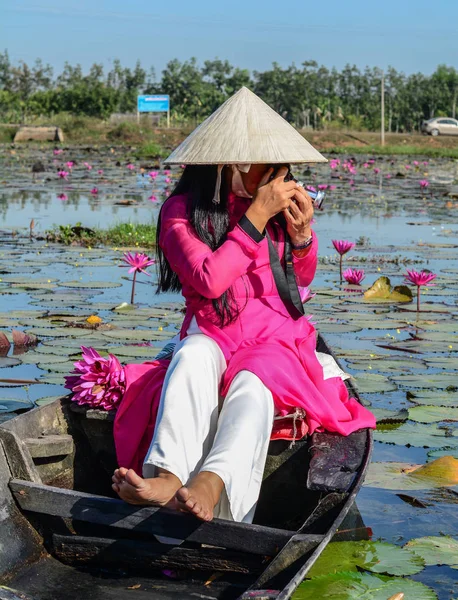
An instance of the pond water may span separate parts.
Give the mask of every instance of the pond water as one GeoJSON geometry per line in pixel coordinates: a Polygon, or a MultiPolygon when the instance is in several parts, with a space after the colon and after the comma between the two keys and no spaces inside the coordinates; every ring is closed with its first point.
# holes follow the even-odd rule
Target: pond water
{"type": "MultiPolygon", "coordinates": [[[[449,535],[458,538],[458,475],[454,486],[412,488],[399,478],[400,470],[394,463],[418,465],[438,456],[441,449],[458,458],[458,309],[458,160],[358,156],[355,160],[340,156],[339,164],[321,165],[301,175],[309,185],[329,185],[324,211],[317,214],[315,228],[320,241],[320,264],[311,290],[316,294],[306,308],[357,383],[361,394],[382,421],[375,435],[374,470],[356,501],[365,525],[373,530],[373,538],[400,545],[415,537],[449,535]],[[393,286],[403,284],[406,268],[428,269],[437,274],[436,286],[422,289],[422,311],[417,315],[415,301],[407,304],[369,303],[361,294],[382,275],[389,277],[393,286]],[[356,248],[344,256],[344,265],[366,271],[361,288],[339,283],[338,259],[331,240],[342,239],[358,242],[356,248]],[[421,499],[421,507],[407,497],[421,499]],[[385,474],[390,465],[397,473],[385,474]]],[[[39,380],[38,384],[23,385],[0,382],[0,420],[12,417],[14,413],[66,393],[62,382],[78,355],[81,344],[118,355],[122,363],[147,360],[179,329],[182,317],[180,297],[174,294],[155,296],[154,277],[139,276],[136,288],[137,310],[115,312],[112,308],[130,300],[131,280],[121,268],[121,248],[87,248],[60,245],[29,238],[29,224],[33,217],[38,236],[54,225],[77,224],[105,227],[122,222],[154,222],[161,203],[181,170],[166,173],[153,163],[135,161],[124,149],[69,149],[56,156],[46,147],[34,149],[6,149],[0,164],[0,329],[10,338],[13,327],[38,336],[39,345],[27,351],[12,347],[0,356],[0,378],[39,380]],[[90,330],[79,327],[91,313],[100,316],[107,327],[90,330]],[[59,180],[57,173],[69,161],[75,162],[66,180],[59,180]]],[[[458,597],[458,571],[450,566],[429,566],[410,578],[428,584],[441,600],[458,597]]]]}

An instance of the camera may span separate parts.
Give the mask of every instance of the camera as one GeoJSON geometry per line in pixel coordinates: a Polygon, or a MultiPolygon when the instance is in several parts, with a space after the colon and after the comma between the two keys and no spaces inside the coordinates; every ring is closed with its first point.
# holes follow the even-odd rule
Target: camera
{"type": "MultiPolygon", "coordinates": [[[[312,199],[314,208],[318,210],[322,210],[322,206],[325,200],[326,194],[323,190],[313,191],[306,188],[303,182],[299,181],[293,176],[291,172],[288,167],[288,172],[284,179],[286,181],[294,181],[303,188],[312,199]]],[[[276,175],[276,171],[271,175],[270,179],[273,179],[276,175]]]]}

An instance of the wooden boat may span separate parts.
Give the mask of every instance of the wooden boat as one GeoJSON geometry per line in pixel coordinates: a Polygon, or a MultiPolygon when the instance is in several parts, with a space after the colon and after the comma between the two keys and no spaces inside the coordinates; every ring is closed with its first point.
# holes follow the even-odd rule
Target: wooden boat
{"type": "MultiPolygon", "coordinates": [[[[136,600],[205,598],[226,600],[235,599],[288,600],[349,512],[364,478],[372,450],[372,432],[364,428],[347,437],[327,433],[317,433],[290,446],[286,441],[271,442],[254,524],[245,524],[216,519],[208,523],[200,522],[192,516],[160,508],[131,506],[116,498],[111,490],[111,474],[116,465],[112,434],[112,415],[100,411],[80,409],[66,397],[20,415],[0,426],[0,583],[0,599],[50,600],[62,597],[112,600],[124,598],[134,590],[136,600]],[[172,544],[159,541],[156,535],[185,541],[172,544]]],[[[318,341],[318,350],[333,355],[321,336],[318,341]]],[[[357,396],[355,389],[347,382],[352,395],[357,396]]]]}

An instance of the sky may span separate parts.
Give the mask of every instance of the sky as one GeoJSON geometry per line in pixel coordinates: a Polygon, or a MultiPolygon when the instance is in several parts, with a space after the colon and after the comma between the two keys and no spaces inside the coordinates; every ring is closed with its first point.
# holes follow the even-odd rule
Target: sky
{"type": "Polygon", "coordinates": [[[85,73],[95,61],[109,68],[114,58],[119,58],[123,66],[134,66],[138,58],[144,68],[154,67],[158,77],[168,61],[177,57],[181,62],[195,56],[201,65],[205,59],[226,59],[235,66],[260,71],[269,69],[274,61],[285,67],[293,63],[299,66],[304,60],[316,60],[319,64],[340,69],[348,63],[385,69],[390,65],[407,74],[415,72],[429,74],[441,63],[458,68],[458,0],[386,0],[375,2],[368,0],[329,0],[314,2],[306,0],[273,1],[229,0],[176,0],[172,2],[126,0],[3,0],[0,4],[0,51],[7,49],[13,64],[21,60],[31,64],[38,56],[59,74],[66,60],[73,65],[80,63],[85,73]]]}

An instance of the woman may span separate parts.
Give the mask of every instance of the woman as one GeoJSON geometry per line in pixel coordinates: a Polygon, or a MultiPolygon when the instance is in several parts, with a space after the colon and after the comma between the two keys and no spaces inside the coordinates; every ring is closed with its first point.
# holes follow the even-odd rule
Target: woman
{"type": "MultiPolygon", "coordinates": [[[[176,189],[163,206],[158,224],[158,251],[161,269],[159,288],[164,291],[181,289],[186,301],[186,314],[177,346],[167,369],[157,364],[161,391],[153,438],[143,463],[143,477],[123,465],[113,473],[113,488],[124,500],[136,504],[168,505],[207,521],[216,516],[251,523],[259,494],[274,415],[291,413],[303,408],[309,432],[324,429],[346,435],[362,427],[375,427],[373,415],[350,397],[340,377],[325,378],[315,353],[315,330],[306,317],[294,315],[279,294],[271,267],[273,246],[281,259],[289,241],[292,246],[292,265],[298,286],[308,286],[314,277],[317,261],[317,239],[311,228],[313,205],[310,196],[295,181],[284,181],[288,171],[285,162],[315,162],[325,160],[294,129],[245,87],[231,98],[176,149],[166,162],[188,164],[176,189]]],[[[143,393],[138,385],[131,399],[143,393]]],[[[122,422],[123,404],[116,420],[122,422]]]]}

